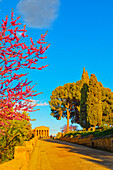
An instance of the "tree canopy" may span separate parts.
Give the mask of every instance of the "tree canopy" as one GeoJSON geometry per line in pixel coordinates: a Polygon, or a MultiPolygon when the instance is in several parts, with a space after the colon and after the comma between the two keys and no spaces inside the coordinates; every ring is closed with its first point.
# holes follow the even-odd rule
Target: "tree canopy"
{"type": "MultiPolygon", "coordinates": [[[[5,127],[6,128],[2,127],[3,132],[0,136],[0,151],[1,161],[5,161],[13,159],[14,155],[14,146],[22,145],[24,141],[26,141],[30,140],[31,137],[32,139],[32,130],[30,122],[28,120],[24,120],[24,119],[20,121],[18,120],[12,119],[14,120],[9,120],[10,123],[9,126],[5,127]]],[[[28,114],[24,113],[24,114],[28,117],[29,119],[28,114]]]]}
{"type": "Polygon", "coordinates": [[[88,72],[84,70],[86,69],[84,67],[82,76],[81,81],[82,83],[81,92],[80,107],[80,113],[79,117],[80,121],[80,125],[83,127],[87,127],[87,103],[86,105],[88,94],[87,93],[89,89],[89,79],[88,72]]]}
{"type": "Polygon", "coordinates": [[[75,115],[76,115],[75,117],[75,121],[77,122],[79,121],[78,108],[80,100],[80,86],[79,86],[75,83],[68,83],[63,86],[60,86],[56,88],[56,89],[52,91],[52,95],[50,96],[51,100],[50,99],[49,103],[51,110],[51,115],[57,119],[58,120],[62,119],[61,118],[61,117],[65,118],[63,117],[67,118],[67,131],[69,131],[69,119],[75,115]]]}
{"type": "Polygon", "coordinates": [[[108,88],[104,88],[103,86],[102,91],[102,120],[104,124],[108,124],[113,125],[113,92],[110,91],[112,90],[108,88]]]}
{"type": "MultiPolygon", "coordinates": [[[[87,83],[84,83],[82,88],[81,91],[80,111],[80,125],[85,128],[87,128],[91,126],[91,125],[94,126],[98,125],[99,126],[103,124],[113,124],[113,92],[108,88],[104,88],[101,82],[98,82],[96,76],[93,74],[92,73],[88,83],[88,81],[86,81],[87,83]]],[[[82,78],[84,74],[85,74],[83,70],[83,73],[82,78]]]]}
{"type": "Polygon", "coordinates": [[[69,129],[69,120],[70,118],[72,123],[79,123],[82,127],[87,129],[92,126],[100,126],[103,124],[108,124],[113,125],[113,92],[108,88],[103,87],[102,83],[98,81],[95,75],[93,74],[92,73],[89,79],[88,73],[84,67],[83,72],[81,79],[75,83],[68,83],[63,86],[60,86],[56,88],[56,89],[52,91],[51,99],[49,102],[51,110],[51,115],[57,119],[58,120],[62,118],[60,117],[67,118],[67,132],[69,129]]]}
{"type": "Polygon", "coordinates": [[[87,100],[87,121],[89,124],[90,127],[91,125],[95,127],[96,125],[100,126],[102,123],[102,108],[101,93],[101,89],[96,77],[94,74],[91,74],[91,76],[89,82],[89,88],[87,100]]]}

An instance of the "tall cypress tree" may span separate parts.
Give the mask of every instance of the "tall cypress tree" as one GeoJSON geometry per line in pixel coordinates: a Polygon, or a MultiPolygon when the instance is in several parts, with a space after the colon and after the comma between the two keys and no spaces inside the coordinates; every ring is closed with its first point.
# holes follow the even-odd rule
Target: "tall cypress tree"
{"type": "Polygon", "coordinates": [[[87,99],[88,95],[89,87],[86,83],[84,83],[83,88],[81,90],[81,94],[80,109],[80,124],[82,127],[87,129],[90,125],[89,124],[87,121],[87,99]]]}
{"type": "Polygon", "coordinates": [[[95,127],[96,125],[100,126],[102,123],[102,109],[101,94],[101,88],[99,82],[97,80],[96,76],[93,74],[92,73],[89,81],[89,90],[87,100],[87,121],[90,125],[95,127]]]}
{"type": "Polygon", "coordinates": [[[108,88],[104,88],[103,86],[102,91],[102,112],[103,110],[102,118],[103,124],[106,124],[113,125],[113,92],[110,91],[112,90],[108,88]]]}
{"type": "Polygon", "coordinates": [[[85,67],[83,70],[82,79],[81,79],[83,86],[81,89],[81,93],[80,108],[80,125],[85,128],[88,128],[89,124],[88,126],[87,119],[87,100],[88,94],[87,93],[89,89],[89,78],[88,73],[89,72],[85,71],[85,67]]]}
{"type": "Polygon", "coordinates": [[[83,72],[81,80],[83,86],[84,82],[85,83],[88,85],[89,85],[89,79],[88,72],[84,70],[86,69],[84,68],[83,67],[83,72]]]}

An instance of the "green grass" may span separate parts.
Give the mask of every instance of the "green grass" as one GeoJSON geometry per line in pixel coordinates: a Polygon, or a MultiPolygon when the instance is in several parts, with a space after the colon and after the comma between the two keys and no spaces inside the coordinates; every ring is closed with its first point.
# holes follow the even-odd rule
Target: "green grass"
{"type": "Polygon", "coordinates": [[[91,131],[78,131],[70,132],[64,135],[70,137],[71,135],[76,136],[80,134],[82,137],[91,135],[92,133],[94,136],[95,137],[101,137],[113,134],[113,128],[109,128],[109,129],[101,131],[99,129],[93,132],[91,131]]]}

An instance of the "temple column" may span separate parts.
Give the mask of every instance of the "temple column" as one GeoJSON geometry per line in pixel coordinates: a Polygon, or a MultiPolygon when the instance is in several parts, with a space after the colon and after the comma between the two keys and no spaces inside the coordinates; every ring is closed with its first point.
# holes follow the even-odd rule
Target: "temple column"
{"type": "Polygon", "coordinates": [[[47,136],[49,136],[49,133],[47,129],[47,136]]]}
{"type": "Polygon", "coordinates": [[[37,131],[35,129],[35,136],[37,136],[37,132],[36,134],[37,131]]]}
{"type": "Polygon", "coordinates": [[[39,136],[41,136],[41,130],[39,130],[39,136]]]}
{"type": "Polygon", "coordinates": [[[46,130],[44,130],[44,136],[46,136],[46,130]]]}

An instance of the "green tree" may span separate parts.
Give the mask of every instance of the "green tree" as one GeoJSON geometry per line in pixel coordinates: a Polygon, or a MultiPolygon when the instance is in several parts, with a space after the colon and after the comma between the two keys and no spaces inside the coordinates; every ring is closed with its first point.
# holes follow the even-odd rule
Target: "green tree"
{"type": "Polygon", "coordinates": [[[104,88],[103,86],[102,91],[102,114],[103,112],[102,117],[103,124],[113,125],[113,92],[110,91],[112,90],[108,88],[104,88]]]}
{"type": "Polygon", "coordinates": [[[80,109],[80,125],[84,128],[88,129],[89,125],[89,123],[87,121],[87,101],[89,88],[88,84],[84,83],[83,88],[81,90],[81,94],[80,109]]]}
{"type": "Polygon", "coordinates": [[[6,127],[8,128],[1,129],[5,132],[2,134],[1,133],[0,142],[0,152],[2,160],[3,161],[7,161],[13,159],[14,153],[14,146],[21,145],[23,144],[23,142],[28,140],[32,137],[32,133],[31,126],[30,122],[26,120],[9,120],[10,124],[10,125],[6,127]]]}
{"type": "Polygon", "coordinates": [[[79,122],[79,118],[77,113],[78,113],[78,109],[77,108],[80,104],[80,89],[79,82],[75,83],[68,83],[63,86],[60,86],[56,88],[56,89],[52,91],[52,95],[50,96],[51,100],[50,99],[49,103],[51,110],[51,115],[57,119],[58,120],[62,119],[60,118],[63,117],[63,118],[66,117],[67,119],[67,133],[69,130],[69,120],[74,114],[75,118],[75,121],[78,122],[79,122]]]}
{"type": "Polygon", "coordinates": [[[89,79],[88,72],[84,70],[86,69],[84,67],[83,70],[81,81],[82,88],[84,84],[84,83],[88,85],[89,85],[89,79]]]}
{"type": "Polygon", "coordinates": [[[101,90],[99,82],[97,80],[96,76],[93,74],[92,73],[89,81],[89,90],[87,100],[87,124],[88,122],[89,126],[94,126],[94,128],[97,124],[99,127],[102,123],[102,109],[101,94],[101,90]]]}
{"type": "Polygon", "coordinates": [[[81,93],[80,108],[80,125],[85,128],[88,128],[87,115],[87,100],[89,88],[89,79],[88,72],[84,70],[86,69],[84,67],[82,77],[81,82],[82,80],[82,85],[83,85],[81,89],[81,93]]]}

